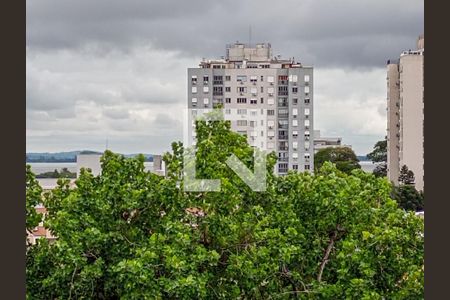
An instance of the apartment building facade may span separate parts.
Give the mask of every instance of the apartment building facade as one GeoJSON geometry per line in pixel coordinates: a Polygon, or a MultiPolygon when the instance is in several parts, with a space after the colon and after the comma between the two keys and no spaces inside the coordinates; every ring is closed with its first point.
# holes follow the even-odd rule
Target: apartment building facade
{"type": "MultiPolygon", "coordinates": [[[[288,170],[313,170],[314,166],[313,157],[314,153],[313,90],[313,68],[309,66],[304,66],[293,59],[281,59],[272,55],[272,49],[270,43],[262,43],[252,46],[240,43],[235,43],[226,47],[226,56],[221,59],[213,60],[203,60],[197,68],[188,68],[188,105],[190,120],[197,115],[199,110],[212,109],[222,105],[224,114],[224,118],[231,121],[232,130],[247,136],[249,144],[269,152],[274,150],[279,158],[274,172],[281,175],[286,174],[288,170]]],[[[189,145],[195,144],[195,124],[189,125],[188,140],[189,145]]]]}
{"type": "Polygon", "coordinates": [[[416,189],[423,190],[424,186],[424,36],[422,35],[418,38],[417,45],[417,49],[405,51],[401,54],[399,60],[389,60],[387,64],[387,137],[387,167],[388,177],[394,184],[398,184],[398,179],[401,167],[405,165],[414,172],[416,189]]]}

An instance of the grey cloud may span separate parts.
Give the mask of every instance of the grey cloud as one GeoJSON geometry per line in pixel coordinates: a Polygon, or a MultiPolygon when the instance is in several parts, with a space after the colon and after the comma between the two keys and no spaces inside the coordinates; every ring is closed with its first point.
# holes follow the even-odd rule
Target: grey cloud
{"type": "Polygon", "coordinates": [[[396,55],[408,45],[414,46],[414,40],[423,30],[423,1],[418,0],[384,1],[365,1],[355,0],[335,1],[329,0],[283,1],[276,3],[267,0],[241,1],[236,0],[222,1],[105,1],[27,1],[27,39],[29,47],[46,49],[81,48],[91,44],[102,45],[103,49],[120,49],[125,52],[137,45],[145,45],[150,44],[159,49],[180,51],[185,56],[219,57],[224,54],[224,44],[235,40],[248,41],[249,24],[253,29],[253,41],[271,41],[276,51],[284,56],[300,58],[306,64],[315,64],[323,67],[338,66],[373,66],[383,64],[389,58],[396,55]]]}

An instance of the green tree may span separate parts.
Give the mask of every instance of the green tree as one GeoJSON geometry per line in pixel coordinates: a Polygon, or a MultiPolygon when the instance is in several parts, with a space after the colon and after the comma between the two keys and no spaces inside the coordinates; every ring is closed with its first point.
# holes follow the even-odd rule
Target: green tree
{"type": "Polygon", "coordinates": [[[366,155],[374,163],[378,163],[378,164],[373,171],[373,174],[378,177],[386,177],[387,175],[387,140],[385,139],[386,140],[378,141],[375,145],[373,151],[366,155]]]}
{"type": "Polygon", "coordinates": [[[242,136],[231,131],[229,122],[198,122],[197,127],[197,178],[221,179],[221,192],[183,192],[182,154],[192,150],[174,142],[172,152],[164,155],[169,174],[165,178],[144,171],[144,157],[128,158],[106,151],[102,158],[102,172],[98,177],[83,169],[74,188],[69,188],[68,179],[61,179],[57,188],[46,196],[44,201],[48,211],[45,224],[58,238],[52,243],[40,240],[27,254],[27,294],[30,299],[288,299],[423,299],[423,219],[398,209],[396,202],[389,198],[390,182],[356,169],[351,175],[341,172],[332,163],[326,163],[314,174],[293,172],[280,178],[272,174],[277,159],[272,152],[267,159],[267,188],[265,192],[254,192],[224,163],[232,152],[251,169],[254,164],[253,150],[242,136]]]}
{"type": "Polygon", "coordinates": [[[326,161],[332,162],[336,165],[337,169],[346,173],[349,174],[352,170],[361,168],[359,161],[356,155],[352,149],[348,147],[328,147],[318,151],[314,156],[315,169],[319,170],[326,161]]]}
{"type": "Polygon", "coordinates": [[[417,191],[414,186],[410,185],[401,185],[397,187],[394,186],[392,192],[392,198],[396,200],[401,208],[412,211],[420,211],[424,210],[424,193],[421,191],[417,191]]]}
{"type": "Polygon", "coordinates": [[[41,220],[41,215],[36,211],[35,207],[42,202],[42,189],[39,184],[31,170],[31,166],[26,164],[26,231],[30,232],[37,226],[41,220]]]}
{"type": "Polygon", "coordinates": [[[415,177],[413,171],[408,169],[409,168],[405,165],[404,164],[400,170],[400,172],[398,180],[400,184],[407,185],[414,185],[415,181],[415,177]]]}

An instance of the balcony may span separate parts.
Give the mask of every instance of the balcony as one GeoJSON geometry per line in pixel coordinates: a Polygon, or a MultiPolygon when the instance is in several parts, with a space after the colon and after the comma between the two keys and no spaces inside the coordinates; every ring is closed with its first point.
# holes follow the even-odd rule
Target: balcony
{"type": "Polygon", "coordinates": [[[279,80],[278,83],[278,85],[288,85],[288,80],[279,80]]]}
{"type": "Polygon", "coordinates": [[[281,96],[288,96],[288,91],[278,91],[278,95],[281,96]]]}
{"type": "Polygon", "coordinates": [[[278,139],[281,140],[288,140],[288,136],[286,135],[278,135],[278,139]]]}
{"type": "Polygon", "coordinates": [[[223,80],[214,80],[213,83],[213,85],[223,85],[223,80]]]}
{"type": "Polygon", "coordinates": [[[223,91],[213,91],[213,96],[222,96],[223,95],[223,91]]]}

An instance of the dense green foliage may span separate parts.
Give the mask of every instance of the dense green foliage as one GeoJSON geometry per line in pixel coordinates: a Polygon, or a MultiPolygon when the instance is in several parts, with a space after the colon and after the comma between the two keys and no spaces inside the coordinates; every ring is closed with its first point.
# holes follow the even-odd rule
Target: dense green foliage
{"type": "Polygon", "coordinates": [[[399,186],[394,186],[392,190],[392,194],[391,195],[393,199],[395,199],[400,207],[406,210],[416,211],[420,211],[424,210],[424,193],[421,191],[417,191],[415,187],[411,185],[401,185],[399,186]]]}
{"type": "Polygon", "coordinates": [[[39,184],[31,170],[31,167],[28,165],[26,165],[26,230],[31,231],[38,225],[41,220],[41,214],[38,213],[35,208],[41,201],[42,188],[39,185],[39,184]]]}
{"type": "Polygon", "coordinates": [[[335,164],[337,169],[348,174],[353,170],[361,168],[359,161],[356,155],[352,149],[348,147],[328,147],[318,151],[314,156],[315,169],[318,170],[322,167],[325,162],[331,162],[335,164]]]}
{"type": "Polygon", "coordinates": [[[62,168],[60,172],[56,169],[54,171],[48,172],[43,173],[36,175],[36,178],[76,178],[76,172],[71,172],[66,168],[62,168]]]}
{"type": "Polygon", "coordinates": [[[102,159],[102,175],[95,177],[85,170],[77,180],[75,188],[69,189],[68,180],[60,180],[60,185],[45,197],[44,203],[49,212],[44,224],[59,238],[50,244],[42,239],[27,254],[27,292],[29,299],[286,299],[423,299],[423,220],[401,210],[389,196],[390,184],[385,180],[355,169],[349,176],[325,162],[318,173],[291,173],[282,177],[273,176],[275,157],[272,153],[267,160],[268,177],[266,192],[253,192],[224,163],[232,152],[249,166],[253,164],[253,149],[247,145],[245,138],[230,131],[229,122],[198,123],[197,130],[197,178],[222,179],[222,192],[183,192],[182,156],[185,150],[180,143],[173,143],[173,152],[165,156],[169,176],[165,178],[144,171],[143,157],[128,158],[106,151],[102,159]]]}
{"type": "Polygon", "coordinates": [[[387,175],[387,140],[385,139],[386,140],[378,141],[375,145],[373,150],[371,153],[367,154],[367,157],[373,162],[378,164],[373,171],[373,174],[378,177],[386,177],[387,175]]]}

